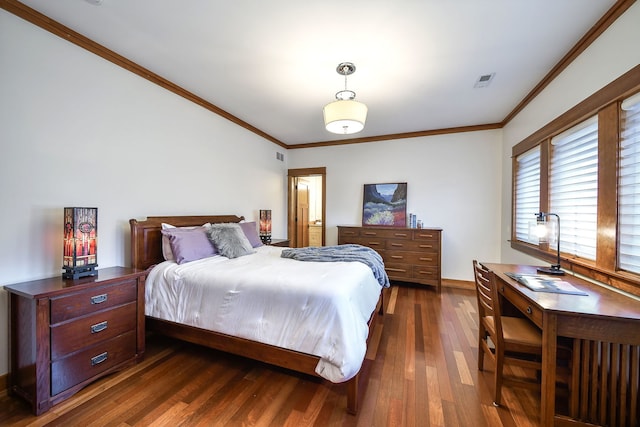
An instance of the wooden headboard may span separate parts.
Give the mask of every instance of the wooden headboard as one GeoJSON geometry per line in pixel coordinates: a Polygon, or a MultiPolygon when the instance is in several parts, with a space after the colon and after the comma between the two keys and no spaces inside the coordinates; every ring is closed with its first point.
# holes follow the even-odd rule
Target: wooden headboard
{"type": "Polygon", "coordinates": [[[206,223],[238,223],[245,218],[241,216],[231,215],[215,215],[211,216],[157,216],[149,217],[145,220],[130,219],[131,241],[131,249],[132,267],[140,269],[146,269],[163,261],[162,246],[161,224],[166,223],[177,227],[194,226],[200,226],[206,223]]]}

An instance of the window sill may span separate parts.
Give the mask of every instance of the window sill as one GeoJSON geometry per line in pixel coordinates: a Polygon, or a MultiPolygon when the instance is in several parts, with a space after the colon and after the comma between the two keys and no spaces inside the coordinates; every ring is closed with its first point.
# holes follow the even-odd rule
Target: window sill
{"type": "MultiPolygon", "coordinates": [[[[573,273],[584,276],[596,281],[640,297],[640,276],[631,273],[620,271],[611,271],[597,266],[596,262],[577,258],[568,258],[561,253],[561,264],[562,268],[573,273]]],[[[511,241],[511,248],[518,251],[553,264],[555,264],[557,260],[556,252],[549,252],[541,250],[535,246],[527,243],[516,241],[511,241]]]]}

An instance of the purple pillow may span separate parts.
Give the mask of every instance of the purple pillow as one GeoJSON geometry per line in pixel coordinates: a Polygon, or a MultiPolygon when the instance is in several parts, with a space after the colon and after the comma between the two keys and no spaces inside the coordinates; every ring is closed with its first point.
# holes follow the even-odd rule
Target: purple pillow
{"type": "Polygon", "coordinates": [[[193,229],[176,228],[161,230],[162,234],[169,238],[171,249],[177,263],[180,264],[211,256],[217,254],[215,248],[208,238],[205,227],[198,227],[193,229]]]}
{"type": "Polygon", "coordinates": [[[240,227],[251,244],[253,248],[255,248],[263,245],[261,240],[257,231],[257,225],[255,221],[253,222],[247,222],[239,223],[240,227]]]}

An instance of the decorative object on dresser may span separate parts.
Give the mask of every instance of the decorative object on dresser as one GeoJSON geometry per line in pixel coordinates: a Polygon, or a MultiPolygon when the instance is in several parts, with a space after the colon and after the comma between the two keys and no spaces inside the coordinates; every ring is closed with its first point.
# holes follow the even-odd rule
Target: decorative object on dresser
{"type": "Polygon", "coordinates": [[[406,215],[407,193],[407,183],[387,183],[383,184],[364,184],[362,226],[381,226],[406,227],[407,223],[406,215]]]}
{"type": "Polygon", "coordinates": [[[63,278],[70,279],[77,279],[81,277],[92,276],[96,276],[97,258],[97,208],[77,207],[66,207],[64,210],[64,224],[63,269],[64,269],[63,278]]]}
{"type": "Polygon", "coordinates": [[[259,229],[260,227],[259,233],[261,241],[265,244],[269,244],[271,240],[271,231],[272,225],[271,214],[271,210],[259,210],[259,229]]]}
{"type": "Polygon", "coordinates": [[[144,299],[145,271],[131,268],[113,267],[98,270],[96,276],[66,281],[61,276],[4,286],[10,297],[10,358],[9,391],[30,401],[34,413],[38,415],[48,410],[54,405],[66,399],[94,380],[139,361],[143,357],[145,348],[144,315],[144,299]]]}
{"type": "Polygon", "coordinates": [[[374,227],[338,226],[338,244],[358,244],[375,249],[382,256],[387,274],[391,280],[395,280],[436,286],[437,292],[441,292],[441,238],[442,230],[438,228],[425,228],[419,229],[388,227],[374,227]]]}

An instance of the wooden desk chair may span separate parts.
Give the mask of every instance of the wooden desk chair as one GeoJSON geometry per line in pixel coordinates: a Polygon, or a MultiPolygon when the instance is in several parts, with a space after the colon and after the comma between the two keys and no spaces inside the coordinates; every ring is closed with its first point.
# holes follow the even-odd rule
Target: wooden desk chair
{"type": "Polygon", "coordinates": [[[528,319],[514,317],[502,316],[499,296],[493,272],[485,269],[474,259],[473,264],[478,306],[479,324],[478,368],[481,372],[484,367],[484,357],[485,353],[491,357],[495,364],[494,381],[494,405],[499,406],[501,402],[501,388],[505,381],[512,382],[521,386],[540,387],[535,380],[513,377],[505,377],[503,373],[504,365],[509,364],[541,371],[542,339],[542,334],[540,329],[528,319]],[[493,344],[493,350],[489,344],[489,338],[493,344]]]}

